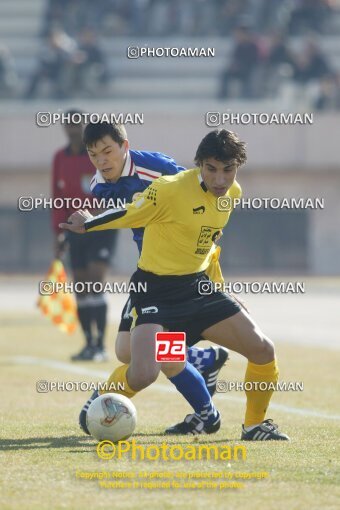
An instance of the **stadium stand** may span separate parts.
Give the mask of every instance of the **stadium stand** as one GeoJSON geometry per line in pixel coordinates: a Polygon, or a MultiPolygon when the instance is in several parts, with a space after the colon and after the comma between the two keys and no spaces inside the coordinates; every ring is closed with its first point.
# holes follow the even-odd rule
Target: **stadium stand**
{"type": "MultiPolygon", "coordinates": [[[[43,0],[32,0],[29,4],[23,0],[3,1],[0,6],[0,30],[2,34],[1,46],[8,50],[13,62],[13,68],[18,78],[14,94],[18,98],[26,94],[33,76],[38,71],[42,53],[46,50],[50,30],[61,29],[66,45],[71,56],[71,67],[82,49],[81,35],[89,28],[95,39],[99,34],[99,42],[95,41],[96,55],[100,54],[107,69],[100,69],[99,76],[104,73],[104,86],[100,88],[100,96],[126,99],[137,98],[209,99],[217,97],[223,72],[228,68],[233,53],[234,29],[248,15],[252,14],[254,35],[260,56],[255,81],[253,98],[260,98],[285,94],[284,88],[287,83],[298,89],[294,80],[294,70],[283,64],[275,69],[275,76],[268,87],[267,65],[273,34],[273,26],[284,31],[289,31],[292,8],[289,17],[287,2],[282,2],[279,20],[270,11],[266,17],[260,15],[265,3],[261,1],[240,2],[237,12],[232,11],[232,2],[211,2],[208,22],[204,26],[198,22],[207,10],[206,2],[189,2],[185,10],[170,9],[169,2],[159,1],[141,1],[119,2],[106,2],[106,8],[98,19],[93,13],[95,8],[90,2],[88,16],[79,17],[78,23],[66,23],[65,19],[77,15],[77,1],[68,2],[62,17],[59,1],[59,10],[53,9],[51,4],[43,0]],[[194,58],[157,58],[127,59],[126,54],[128,46],[171,47],[215,47],[215,57],[201,57],[199,66],[194,58]],[[223,34],[217,14],[222,12],[229,28],[223,34]],[[143,13],[148,23],[142,26],[136,22],[136,12],[143,13]],[[162,38],[156,28],[151,35],[149,25],[151,21],[158,26],[163,26],[162,38]],[[194,26],[185,25],[185,20],[192,15],[194,26]],[[198,36],[204,35],[204,45],[198,36]]],[[[327,16],[320,30],[327,31],[327,36],[317,37],[309,32],[311,26],[294,21],[294,35],[283,35],[284,42],[295,60],[303,60],[308,41],[311,37],[329,64],[332,84],[337,83],[336,77],[340,70],[340,41],[337,36],[340,30],[340,2],[332,2],[332,16],[327,16]]],[[[97,67],[87,67],[93,86],[82,88],[64,72],[60,80],[66,75],[69,80],[62,86],[64,97],[92,97],[96,84],[97,67]]],[[[59,98],[52,88],[42,82],[34,96],[59,98]]],[[[312,103],[319,93],[315,90],[311,95],[312,103]]],[[[317,79],[316,85],[326,87],[317,79]]],[[[79,69],[78,62],[73,72],[79,69]]],[[[236,86],[235,96],[239,94],[236,86]]]]}

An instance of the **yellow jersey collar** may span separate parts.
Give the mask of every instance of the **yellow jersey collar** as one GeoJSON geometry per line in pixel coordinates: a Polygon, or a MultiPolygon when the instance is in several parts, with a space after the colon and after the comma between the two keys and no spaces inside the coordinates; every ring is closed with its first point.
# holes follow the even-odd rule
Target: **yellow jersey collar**
{"type": "Polygon", "coordinates": [[[197,173],[199,183],[201,187],[204,192],[207,192],[208,190],[201,175],[200,169],[199,168],[198,175],[197,173]]]}

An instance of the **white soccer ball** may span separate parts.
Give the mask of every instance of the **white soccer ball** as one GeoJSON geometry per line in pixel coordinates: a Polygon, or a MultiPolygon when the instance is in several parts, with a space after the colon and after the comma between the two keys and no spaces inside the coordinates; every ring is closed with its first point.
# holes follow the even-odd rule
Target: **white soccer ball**
{"type": "Polygon", "coordinates": [[[96,398],[90,405],[87,412],[87,426],[91,435],[99,441],[108,440],[115,442],[129,438],[132,434],[136,426],[137,412],[135,407],[129,398],[119,394],[111,393],[106,393],[96,398]]]}

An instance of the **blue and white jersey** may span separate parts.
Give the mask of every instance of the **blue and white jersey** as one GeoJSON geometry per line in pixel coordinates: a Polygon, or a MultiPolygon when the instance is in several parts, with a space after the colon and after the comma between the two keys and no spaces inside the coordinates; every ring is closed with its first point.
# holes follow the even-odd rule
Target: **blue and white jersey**
{"type": "MultiPolygon", "coordinates": [[[[106,183],[98,170],[92,179],[90,187],[93,194],[98,198],[107,200],[112,199],[115,203],[118,199],[124,200],[128,203],[132,202],[136,193],[142,192],[156,179],[164,175],[173,175],[185,169],[184,167],[177,165],[174,159],[161,153],[129,150],[126,159],[122,173],[119,179],[114,183],[106,183]]],[[[138,247],[139,253],[141,253],[144,228],[131,229],[133,230],[133,238],[138,247]]]]}

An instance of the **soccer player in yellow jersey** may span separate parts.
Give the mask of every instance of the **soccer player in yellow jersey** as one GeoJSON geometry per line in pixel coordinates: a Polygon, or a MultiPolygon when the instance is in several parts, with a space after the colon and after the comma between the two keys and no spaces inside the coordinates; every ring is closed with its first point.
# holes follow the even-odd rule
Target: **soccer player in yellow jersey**
{"type": "MultiPolygon", "coordinates": [[[[248,383],[246,411],[241,438],[245,440],[289,440],[288,436],[282,433],[272,421],[264,418],[273,392],[270,388],[264,391],[258,390],[258,382],[276,383],[278,379],[278,370],[273,343],[266,337],[244,309],[226,293],[212,290],[210,294],[201,295],[200,290],[210,280],[205,273],[217,240],[228,222],[231,211],[218,207],[218,198],[223,197],[237,198],[242,191],[236,179],[238,169],[246,160],[245,144],[232,132],[225,130],[215,130],[206,135],[198,147],[195,160],[198,167],[178,174],[157,179],[138,199],[123,210],[110,210],[94,218],[88,211],[77,211],[60,227],[79,233],[119,228],[145,227],[143,246],[137,269],[131,279],[136,285],[140,282],[147,282],[147,293],[131,293],[133,322],[131,334],[131,364],[118,367],[109,378],[109,382],[125,382],[125,390],[119,392],[129,397],[151,384],[157,379],[161,365],[155,361],[155,333],[165,330],[186,332],[189,345],[192,340],[202,337],[244,355],[249,360],[244,380],[248,383]]],[[[174,363],[175,377],[179,377],[184,367],[174,363]]],[[[194,415],[189,419],[196,423],[203,417],[194,415]]]]}

